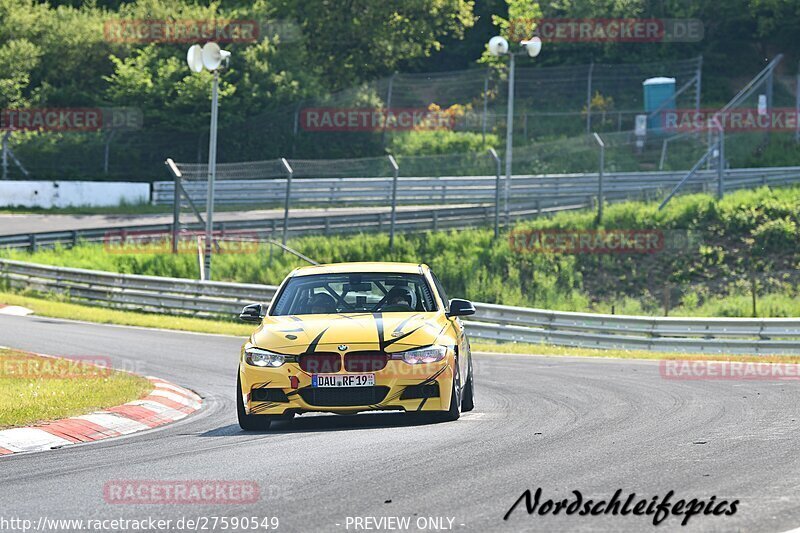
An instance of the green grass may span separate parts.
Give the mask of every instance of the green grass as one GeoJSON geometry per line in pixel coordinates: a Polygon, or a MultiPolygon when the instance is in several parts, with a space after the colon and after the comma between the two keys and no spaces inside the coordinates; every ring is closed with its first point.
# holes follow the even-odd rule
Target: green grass
{"type": "Polygon", "coordinates": [[[221,334],[248,337],[254,329],[252,325],[230,322],[187,317],[183,317],[115,310],[78,304],[57,300],[54,296],[40,297],[0,292],[0,303],[21,306],[34,310],[38,315],[106,324],[116,324],[192,332],[221,334]]]}
{"type": "MultiPolygon", "coordinates": [[[[148,203],[134,204],[127,204],[123,204],[115,206],[94,207],[88,206],[75,206],[56,208],[24,207],[20,206],[0,207],[0,214],[22,214],[75,215],[144,215],[173,214],[172,205],[153,205],[148,203]]],[[[283,208],[277,202],[270,204],[253,204],[237,205],[227,204],[214,207],[216,212],[233,211],[278,209],[283,208]]]]}
{"type": "Polygon", "coordinates": [[[800,356],[771,355],[735,355],[713,354],[699,354],[668,352],[661,352],[638,350],[609,350],[560,346],[541,344],[509,343],[496,343],[480,341],[471,342],[472,351],[476,353],[491,354],[515,354],[526,355],[530,354],[556,357],[561,356],[610,358],[619,359],[662,360],[705,360],[773,363],[800,363],[800,356]]]}
{"type": "Polygon", "coordinates": [[[86,365],[66,365],[64,361],[14,350],[0,348],[0,428],[17,427],[84,414],[125,403],[143,397],[152,390],[152,384],[146,379],[129,373],[114,371],[110,372],[86,365]]]}
{"type": "Polygon", "coordinates": [[[146,204],[109,206],[101,207],[77,206],[54,208],[28,207],[16,206],[0,208],[0,214],[37,214],[60,215],[134,215],[163,214],[172,213],[172,206],[165,206],[146,204]]]}
{"type": "MultiPolygon", "coordinates": [[[[662,231],[672,243],[670,248],[651,254],[556,254],[513,250],[506,233],[496,240],[488,228],[397,235],[394,249],[390,251],[388,234],[378,233],[341,236],[306,236],[290,240],[289,245],[319,262],[364,261],[401,261],[429,263],[452,296],[464,297],[477,301],[557,310],[649,315],[686,316],[753,317],[752,294],[755,280],[756,316],[800,317],[800,187],[775,189],[763,188],[732,193],[719,202],[709,195],[698,194],[677,197],[661,212],[655,203],[629,202],[607,206],[603,226],[595,226],[593,212],[566,212],[519,223],[513,231],[542,230],[641,229],[662,231]]],[[[0,252],[5,257],[48,264],[121,272],[198,279],[199,273],[195,254],[135,253],[108,253],[99,245],[80,245],[71,249],[58,248],[30,253],[21,250],[0,252]]],[[[247,254],[219,254],[214,257],[214,279],[277,285],[291,269],[304,264],[299,258],[264,247],[247,254]]]]}
{"type": "MultiPolygon", "coordinates": [[[[214,320],[171,317],[162,315],[112,310],[0,292],[0,303],[25,306],[34,310],[38,315],[100,323],[158,328],[171,330],[219,334],[246,337],[255,329],[253,325],[214,320]]],[[[673,359],[708,360],[800,363],[800,356],[735,356],[700,354],[690,354],[633,350],[607,350],[566,347],[542,344],[510,343],[498,343],[480,340],[474,340],[471,344],[473,352],[488,354],[509,354],[555,356],[570,356],[652,360],[673,359]]]]}

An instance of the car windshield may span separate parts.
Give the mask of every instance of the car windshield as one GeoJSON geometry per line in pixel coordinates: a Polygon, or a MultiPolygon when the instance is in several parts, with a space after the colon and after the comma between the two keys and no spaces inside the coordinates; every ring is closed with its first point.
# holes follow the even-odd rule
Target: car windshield
{"type": "Polygon", "coordinates": [[[431,290],[425,278],[419,274],[373,273],[351,273],[347,274],[328,274],[301,276],[294,277],[289,280],[279,295],[272,312],[273,316],[366,312],[426,312],[435,311],[436,307],[431,290]]]}

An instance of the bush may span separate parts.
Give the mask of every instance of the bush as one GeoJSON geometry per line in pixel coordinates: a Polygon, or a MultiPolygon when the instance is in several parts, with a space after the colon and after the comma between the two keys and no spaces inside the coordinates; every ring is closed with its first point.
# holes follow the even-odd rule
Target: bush
{"type": "Polygon", "coordinates": [[[482,134],[470,132],[461,132],[446,130],[429,130],[427,131],[414,131],[399,133],[394,135],[391,142],[391,152],[397,155],[408,155],[412,156],[452,154],[459,154],[473,152],[483,153],[490,147],[500,147],[499,137],[494,134],[487,134],[484,142],[482,134]]]}

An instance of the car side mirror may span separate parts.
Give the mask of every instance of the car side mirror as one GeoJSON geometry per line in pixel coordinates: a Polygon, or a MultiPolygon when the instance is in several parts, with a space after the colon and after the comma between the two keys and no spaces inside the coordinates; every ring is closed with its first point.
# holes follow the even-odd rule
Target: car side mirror
{"type": "Polygon", "coordinates": [[[246,322],[260,322],[264,318],[265,314],[262,304],[255,303],[257,304],[251,304],[244,307],[239,315],[239,319],[246,322]]]}
{"type": "Polygon", "coordinates": [[[470,301],[462,299],[451,299],[449,305],[449,311],[447,314],[448,317],[455,317],[471,315],[475,314],[476,311],[474,305],[470,301]]]}

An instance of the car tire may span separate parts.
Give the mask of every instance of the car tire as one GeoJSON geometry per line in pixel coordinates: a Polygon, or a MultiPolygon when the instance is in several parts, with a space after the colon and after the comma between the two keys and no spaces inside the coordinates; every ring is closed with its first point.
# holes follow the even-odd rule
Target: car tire
{"type": "Polygon", "coordinates": [[[469,374],[462,392],[461,405],[461,412],[468,412],[474,410],[474,395],[473,372],[471,362],[470,362],[469,374]]]}
{"type": "Polygon", "coordinates": [[[460,374],[458,362],[456,360],[454,368],[455,375],[452,384],[452,391],[449,409],[440,413],[440,420],[445,421],[454,421],[459,419],[460,415],[461,399],[459,395],[460,389],[460,374]]]}
{"type": "Polygon", "coordinates": [[[237,410],[238,422],[242,430],[249,431],[264,431],[269,429],[272,421],[273,417],[266,415],[251,415],[246,413],[242,393],[240,377],[237,377],[237,388],[236,392],[237,402],[237,410]]]}

